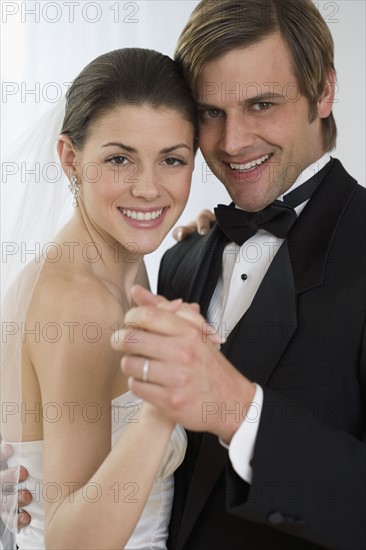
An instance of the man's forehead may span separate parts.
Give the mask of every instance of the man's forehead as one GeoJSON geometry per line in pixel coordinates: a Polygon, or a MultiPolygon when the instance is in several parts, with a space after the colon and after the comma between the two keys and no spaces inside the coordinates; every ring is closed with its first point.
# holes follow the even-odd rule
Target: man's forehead
{"type": "Polygon", "coordinates": [[[215,58],[208,61],[203,66],[198,76],[195,90],[196,96],[200,101],[206,101],[205,96],[219,95],[230,90],[246,98],[251,97],[260,97],[265,94],[273,94],[283,95],[283,88],[297,86],[297,81],[293,67],[293,61],[287,45],[278,34],[269,37],[244,48],[234,48],[215,58]]]}
{"type": "Polygon", "coordinates": [[[257,41],[247,45],[237,46],[224,51],[218,55],[209,59],[203,64],[199,74],[199,77],[208,70],[214,70],[229,61],[231,63],[237,61],[238,65],[241,64],[242,59],[250,60],[255,58],[259,64],[269,60],[271,64],[278,59],[282,64],[285,60],[292,61],[292,55],[289,47],[286,41],[278,31],[266,36],[257,41]]]}

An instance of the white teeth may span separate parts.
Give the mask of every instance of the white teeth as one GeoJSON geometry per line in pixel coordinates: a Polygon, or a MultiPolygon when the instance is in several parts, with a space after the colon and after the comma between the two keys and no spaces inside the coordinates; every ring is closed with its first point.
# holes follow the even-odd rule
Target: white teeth
{"type": "Polygon", "coordinates": [[[247,171],[251,170],[258,165],[259,165],[266,161],[270,156],[271,155],[265,155],[265,156],[247,163],[245,164],[230,163],[230,165],[231,169],[236,170],[243,171],[247,171]]]}
{"type": "Polygon", "coordinates": [[[136,219],[139,221],[148,221],[153,220],[157,218],[162,214],[163,210],[164,209],[160,209],[156,211],[148,212],[135,211],[127,210],[123,208],[121,208],[122,213],[127,216],[127,217],[132,219],[136,219]]]}

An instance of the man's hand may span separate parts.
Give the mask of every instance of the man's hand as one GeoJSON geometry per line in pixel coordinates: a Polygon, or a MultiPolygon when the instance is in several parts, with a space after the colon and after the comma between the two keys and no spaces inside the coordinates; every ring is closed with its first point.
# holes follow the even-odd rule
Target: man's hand
{"type": "Polygon", "coordinates": [[[202,322],[204,319],[200,314],[200,306],[196,303],[185,303],[182,299],[178,299],[170,301],[160,295],[155,295],[145,288],[139,285],[135,285],[132,291],[135,303],[140,305],[151,306],[155,305],[159,309],[176,313],[179,317],[184,318],[196,325],[199,329],[203,330],[207,338],[213,343],[218,345],[221,343],[221,339],[218,334],[214,333],[208,323],[204,323],[204,327],[202,329],[202,322]]]}
{"type": "MultiPolygon", "coordinates": [[[[138,287],[134,287],[132,295],[135,302],[139,306],[130,310],[125,317],[126,323],[134,323],[140,328],[132,340],[125,331],[120,331],[118,342],[113,346],[125,353],[121,363],[123,372],[130,377],[129,384],[130,388],[136,395],[160,408],[175,421],[194,431],[207,431],[215,434],[228,444],[244,418],[255,393],[255,386],[235,369],[218,350],[217,344],[208,338],[209,326],[196,310],[194,315],[186,310],[182,315],[179,311],[179,307],[170,310],[165,306],[153,305],[155,298],[149,292],[138,287]],[[145,358],[149,358],[148,382],[142,382],[143,367],[145,358]]],[[[170,304],[179,305],[175,301],[170,304]]]]}
{"type": "Polygon", "coordinates": [[[215,222],[215,217],[214,213],[207,209],[203,209],[199,214],[196,220],[193,221],[184,226],[179,226],[175,228],[173,232],[173,236],[177,241],[181,241],[185,239],[188,235],[195,231],[196,231],[202,236],[208,233],[212,226],[215,222]]]}
{"type": "MultiPolygon", "coordinates": [[[[6,491],[10,484],[14,483],[14,476],[17,469],[9,468],[7,466],[7,460],[11,457],[13,452],[10,444],[0,444],[0,454],[1,470],[0,479],[3,496],[3,502],[1,508],[1,517],[4,523],[7,524],[8,520],[9,509],[7,507],[7,503],[10,499],[6,499],[6,491]]],[[[24,489],[20,489],[18,492],[18,509],[22,508],[28,505],[33,500],[30,492],[24,489]]],[[[20,529],[26,526],[30,523],[31,519],[30,515],[25,511],[22,510],[18,515],[18,528],[20,529]]],[[[28,476],[27,470],[22,466],[20,466],[18,483],[25,481],[28,476]]]]}

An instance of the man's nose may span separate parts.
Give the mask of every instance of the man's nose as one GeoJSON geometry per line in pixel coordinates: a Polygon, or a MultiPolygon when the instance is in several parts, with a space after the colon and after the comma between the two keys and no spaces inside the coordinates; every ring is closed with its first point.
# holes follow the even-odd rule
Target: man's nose
{"type": "Polygon", "coordinates": [[[228,155],[232,157],[239,157],[242,151],[252,146],[255,140],[255,135],[252,126],[245,116],[235,115],[237,116],[231,116],[226,118],[220,143],[220,148],[228,155]]]}

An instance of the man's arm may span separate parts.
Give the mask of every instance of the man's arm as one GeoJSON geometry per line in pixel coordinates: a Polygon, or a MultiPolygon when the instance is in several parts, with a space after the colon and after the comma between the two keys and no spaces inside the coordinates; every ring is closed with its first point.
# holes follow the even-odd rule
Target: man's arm
{"type": "Polygon", "coordinates": [[[207,209],[204,209],[199,213],[197,217],[194,221],[190,222],[183,226],[179,226],[175,227],[173,232],[173,236],[178,242],[186,239],[192,233],[197,231],[198,234],[202,236],[207,234],[216,220],[214,213],[207,209]]]}
{"type": "MultiPolygon", "coordinates": [[[[251,486],[243,481],[228,464],[228,504],[230,512],[251,521],[263,524],[320,545],[339,550],[344,550],[352,537],[353,550],[364,548],[365,540],[364,518],[366,497],[365,492],[365,445],[361,437],[336,428],[314,414],[308,403],[275,390],[264,388],[264,403],[252,462],[253,478],[251,486]],[[295,410],[300,417],[293,422],[291,414],[295,410]],[[299,495],[293,495],[294,489],[304,491],[299,495]],[[263,494],[261,498],[254,497],[263,494]]],[[[243,419],[254,395],[254,385],[223,357],[216,347],[209,344],[197,328],[167,311],[163,312],[148,305],[130,310],[125,321],[137,323],[141,329],[139,341],[133,344],[119,340],[126,355],[122,362],[122,370],[131,377],[130,386],[133,392],[159,406],[173,419],[194,431],[207,431],[215,434],[228,444],[243,419]],[[235,403],[240,403],[243,414],[239,420],[232,414],[222,420],[220,405],[225,404],[226,410],[232,410],[235,403]],[[141,382],[143,357],[150,357],[149,384],[141,382]],[[210,403],[216,410],[203,420],[203,407],[210,403]]]]}

